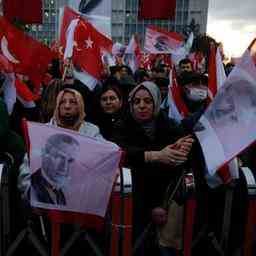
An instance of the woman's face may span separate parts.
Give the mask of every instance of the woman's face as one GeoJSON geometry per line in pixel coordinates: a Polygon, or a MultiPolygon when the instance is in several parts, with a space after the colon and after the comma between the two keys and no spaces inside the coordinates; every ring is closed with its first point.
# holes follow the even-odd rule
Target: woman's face
{"type": "Polygon", "coordinates": [[[133,114],[136,120],[141,122],[148,121],[152,119],[153,119],[154,105],[153,99],[149,92],[148,91],[144,89],[139,89],[135,94],[132,103],[133,110],[133,114]]]}
{"type": "Polygon", "coordinates": [[[101,95],[100,102],[101,107],[104,113],[111,114],[117,113],[116,112],[120,109],[122,105],[122,101],[118,96],[115,91],[111,90],[109,90],[107,91],[101,95]]]}
{"type": "Polygon", "coordinates": [[[60,102],[59,108],[60,114],[61,117],[65,117],[78,116],[79,114],[79,105],[76,98],[74,94],[70,92],[65,92],[60,102]]]}

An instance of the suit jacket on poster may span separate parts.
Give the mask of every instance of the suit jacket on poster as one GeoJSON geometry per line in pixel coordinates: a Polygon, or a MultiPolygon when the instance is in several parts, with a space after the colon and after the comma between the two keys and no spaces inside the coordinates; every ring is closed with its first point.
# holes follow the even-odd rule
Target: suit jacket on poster
{"type": "Polygon", "coordinates": [[[53,188],[53,186],[43,177],[41,169],[38,169],[31,177],[31,183],[33,190],[34,195],[37,199],[40,202],[44,203],[62,205],[66,205],[66,200],[63,191],[60,189],[53,188]],[[51,193],[56,197],[54,202],[53,196],[52,198],[51,193]]]}

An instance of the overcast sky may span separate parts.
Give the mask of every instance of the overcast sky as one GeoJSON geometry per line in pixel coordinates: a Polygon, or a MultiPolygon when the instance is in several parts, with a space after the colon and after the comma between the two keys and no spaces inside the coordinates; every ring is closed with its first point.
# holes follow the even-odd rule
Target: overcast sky
{"type": "Polygon", "coordinates": [[[218,40],[223,42],[226,53],[230,56],[230,55],[237,56],[241,55],[248,45],[253,39],[256,35],[256,0],[209,0],[209,8],[208,27],[207,32],[212,36],[218,40]]]}

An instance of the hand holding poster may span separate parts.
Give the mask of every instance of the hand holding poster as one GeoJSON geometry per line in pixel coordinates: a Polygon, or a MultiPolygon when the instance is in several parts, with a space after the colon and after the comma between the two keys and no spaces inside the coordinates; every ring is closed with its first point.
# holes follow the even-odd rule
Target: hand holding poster
{"type": "Polygon", "coordinates": [[[116,176],[121,155],[121,151],[117,145],[106,141],[99,141],[92,138],[81,135],[79,133],[64,129],[31,122],[28,122],[28,129],[30,144],[31,194],[31,206],[49,209],[55,209],[97,215],[103,217],[105,214],[112,189],[113,184],[116,176]]]}
{"type": "Polygon", "coordinates": [[[232,159],[256,140],[256,88],[256,68],[253,59],[255,53],[253,52],[254,42],[251,46],[251,48],[245,52],[240,63],[235,67],[218,92],[214,99],[205,113],[199,121],[201,128],[196,134],[202,147],[207,167],[210,174],[212,175],[224,164],[232,159]]]}

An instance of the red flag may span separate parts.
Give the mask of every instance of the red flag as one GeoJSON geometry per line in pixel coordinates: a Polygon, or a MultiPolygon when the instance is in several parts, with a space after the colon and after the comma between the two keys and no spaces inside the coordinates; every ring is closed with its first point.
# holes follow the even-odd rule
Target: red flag
{"type": "Polygon", "coordinates": [[[139,18],[144,19],[173,19],[175,18],[176,6],[176,0],[142,0],[140,1],[139,18]]]}
{"type": "Polygon", "coordinates": [[[26,24],[42,24],[42,0],[3,0],[3,11],[4,15],[8,20],[12,22],[16,20],[21,21],[26,24]]]}
{"type": "Polygon", "coordinates": [[[50,62],[54,57],[54,53],[47,47],[21,31],[14,26],[9,23],[4,17],[0,17],[0,45],[1,53],[9,62],[13,67],[14,72],[16,73],[28,75],[31,80],[38,82],[42,77],[47,69],[50,62]]]}
{"type": "MultiPolygon", "coordinates": [[[[100,79],[101,73],[103,69],[103,65],[101,59],[101,55],[103,54],[103,50],[110,52],[112,48],[112,41],[93,27],[93,25],[86,20],[77,13],[71,9],[67,7],[65,7],[62,21],[60,37],[60,41],[62,46],[65,51],[64,58],[72,57],[72,60],[75,68],[74,71],[74,75],[77,76],[78,75],[77,68],[83,71],[78,74],[85,72],[86,76],[90,75],[90,81],[86,82],[85,85],[90,86],[87,82],[95,84],[95,79],[100,79]]],[[[80,80],[80,78],[76,78],[80,80]]]]}
{"type": "Polygon", "coordinates": [[[21,79],[16,78],[15,83],[15,84],[17,95],[21,97],[24,101],[33,101],[38,99],[38,96],[34,95],[30,90],[25,83],[20,80],[21,79]]]}
{"type": "MultiPolygon", "coordinates": [[[[76,19],[80,19],[85,20],[80,14],[76,12],[72,9],[66,6],[65,5],[63,16],[61,25],[60,38],[60,43],[62,50],[62,51],[64,55],[64,50],[66,47],[67,39],[67,35],[68,29],[72,21],[73,21],[76,19]]],[[[94,31],[95,29],[95,34],[94,36],[96,37],[100,44],[100,47],[110,52],[112,50],[112,46],[113,44],[111,40],[104,35],[99,32],[93,27],[94,31]]]]}
{"type": "Polygon", "coordinates": [[[84,71],[85,71],[94,77],[99,80],[103,69],[103,65],[101,59],[101,53],[99,45],[100,43],[97,37],[97,32],[90,23],[84,20],[80,20],[76,28],[74,36],[74,40],[76,44],[73,51],[73,63],[75,67],[80,67],[84,71]]]}

